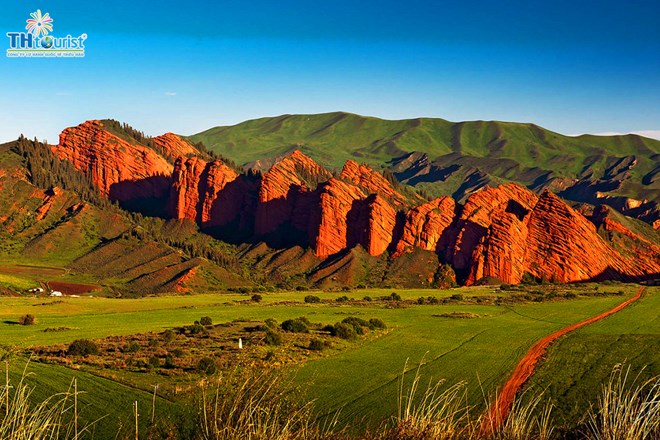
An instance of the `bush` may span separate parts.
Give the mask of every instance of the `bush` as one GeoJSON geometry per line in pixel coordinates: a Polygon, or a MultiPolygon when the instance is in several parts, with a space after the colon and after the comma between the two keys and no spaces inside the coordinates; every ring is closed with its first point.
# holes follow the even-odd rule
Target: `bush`
{"type": "Polygon", "coordinates": [[[153,338],[151,339],[149,339],[148,344],[149,347],[155,348],[159,347],[160,343],[161,342],[157,339],[153,338]]]}
{"type": "Polygon", "coordinates": [[[426,301],[424,297],[419,297],[417,301],[417,304],[422,305],[424,305],[426,301]]]}
{"type": "Polygon", "coordinates": [[[336,323],[333,328],[334,328],[334,334],[342,339],[350,340],[355,339],[357,335],[353,326],[348,324],[342,323],[336,323]]]}
{"type": "Polygon", "coordinates": [[[381,319],[377,318],[371,318],[369,321],[370,326],[374,328],[375,329],[384,329],[386,328],[386,324],[381,319]]]}
{"type": "Polygon", "coordinates": [[[67,350],[67,354],[71,356],[83,356],[94,355],[98,354],[99,350],[97,344],[90,340],[86,339],[79,339],[74,341],[69,345],[67,350]]]}
{"type": "Polygon", "coordinates": [[[165,358],[164,362],[163,367],[167,369],[175,368],[176,366],[175,362],[173,357],[169,355],[168,354],[165,358]]]}
{"type": "Polygon", "coordinates": [[[307,303],[320,303],[321,299],[317,296],[312,295],[308,295],[304,298],[304,302],[307,303]]]}
{"type": "Polygon", "coordinates": [[[251,296],[251,300],[254,302],[261,302],[263,298],[263,296],[259,294],[255,294],[251,296]]]}
{"type": "Polygon", "coordinates": [[[19,319],[19,324],[25,326],[30,325],[34,325],[36,321],[35,315],[27,314],[22,316],[19,319]]]}
{"type": "Polygon", "coordinates": [[[365,301],[371,302],[372,300],[373,299],[369,296],[366,296],[362,299],[365,301]]]}
{"type": "Polygon", "coordinates": [[[345,296],[341,296],[337,298],[336,297],[336,302],[345,302],[349,301],[349,299],[348,297],[344,295],[345,296]]]}
{"type": "Polygon", "coordinates": [[[213,323],[212,318],[208,316],[205,316],[200,319],[199,324],[203,325],[204,326],[209,326],[213,325],[213,323]]]}
{"type": "Polygon", "coordinates": [[[282,341],[282,338],[281,334],[269,328],[265,332],[266,336],[265,334],[264,342],[268,345],[274,346],[277,345],[281,345],[282,341]]]}
{"type": "Polygon", "coordinates": [[[454,294],[450,296],[450,298],[451,300],[460,301],[464,300],[464,296],[461,294],[454,294]]]}
{"type": "Polygon", "coordinates": [[[284,321],[281,325],[281,327],[284,331],[296,333],[308,333],[309,331],[307,323],[300,318],[298,318],[293,320],[291,319],[284,321]]]}
{"type": "Polygon", "coordinates": [[[439,303],[439,299],[437,297],[433,296],[429,296],[427,299],[427,303],[430,304],[437,304],[439,303]]]}
{"type": "Polygon", "coordinates": [[[141,347],[139,343],[134,341],[124,346],[123,349],[124,352],[134,353],[140,351],[141,347]]]}
{"type": "Polygon", "coordinates": [[[396,292],[392,292],[391,295],[386,299],[393,301],[401,301],[402,299],[402,297],[398,294],[396,292]]]}
{"type": "Polygon", "coordinates": [[[306,291],[307,289],[306,287],[302,286],[298,286],[294,289],[297,291],[306,291]]]}
{"type": "Polygon", "coordinates": [[[277,328],[278,326],[278,324],[276,320],[272,318],[269,318],[264,321],[265,325],[273,329],[277,328]]]}
{"type": "Polygon", "coordinates": [[[208,357],[203,357],[198,363],[197,367],[197,371],[204,374],[210,375],[215,373],[217,368],[216,367],[215,362],[212,358],[208,357]]]}
{"type": "Polygon", "coordinates": [[[174,332],[170,329],[166,330],[162,333],[163,340],[167,343],[172,342],[175,338],[176,336],[174,332]]]}
{"type": "Polygon", "coordinates": [[[322,351],[324,348],[324,344],[322,340],[315,338],[310,341],[308,349],[312,350],[317,351],[322,351]]]}
{"type": "Polygon", "coordinates": [[[149,365],[154,368],[159,368],[161,364],[159,358],[155,356],[151,356],[148,361],[148,365],[149,365]]]}
{"type": "Polygon", "coordinates": [[[173,356],[178,358],[182,357],[184,355],[184,351],[180,348],[175,348],[172,352],[173,356]]]}

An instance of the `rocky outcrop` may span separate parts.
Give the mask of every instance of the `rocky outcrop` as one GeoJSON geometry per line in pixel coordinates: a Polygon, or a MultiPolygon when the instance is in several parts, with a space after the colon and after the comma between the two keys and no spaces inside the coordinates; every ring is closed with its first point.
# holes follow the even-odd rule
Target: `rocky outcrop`
{"type": "Polygon", "coordinates": [[[405,197],[396,191],[392,184],[382,175],[363,164],[359,164],[353,160],[349,160],[345,164],[339,177],[341,179],[363,188],[367,193],[374,194],[379,194],[395,206],[405,206],[405,197]]]}
{"type": "Polygon", "coordinates": [[[447,254],[447,260],[452,263],[456,271],[468,271],[471,267],[474,250],[486,234],[495,217],[505,212],[513,214],[520,218],[534,207],[538,199],[535,194],[523,187],[514,183],[510,183],[493,188],[486,188],[471,195],[467,200],[460,213],[447,254]]]}
{"type": "MultiPolygon", "coordinates": [[[[348,184],[338,179],[332,178],[322,187],[319,198],[318,210],[312,221],[312,227],[311,234],[313,239],[315,254],[320,257],[326,257],[345,249],[349,243],[358,241],[353,238],[353,228],[348,219],[350,211],[359,209],[361,200],[366,199],[366,194],[356,186],[348,184]]],[[[359,215],[354,217],[359,219],[359,215]]]]}
{"type": "Polygon", "coordinates": [[[443,240],[447,242],[448,236],[448,229],[454,220],[456,204],[450,197],[440,197],[410,210],[406,215],[401,236],[396,246],[394,257],[398,257],[404,253],[411,251],[415,246],[425,250],[436,251],[440,252],[439,246],[443,240]]]}
{"type": "Polygon", "coordinates": [[[105,130],[101,121],[88,121],[78,126],[67,128],[61,133],[59,144],[51,148],[60,159],[70,161],[73,166],[87,175],[92,181],[102,195],[112,200],[123,201],[136,199],[163,198],[168,194],[171,182],[170,177],[173,168],[165,159],[149,148],[129,143],[105,130]]]}
{"type": "Polygon", "coordinates": [[[626,244],[615,249],[613,240],[607,241],[598,232],[596,226],[583,215],[569,206],[553,193],[546,191],[540,197],[533,209],[521,215],[511,212],[500,212],[493,217],[487,231],[473,251],[472,262],[466,284],[472,284],[487,277],[509,283],[520,283],[525,272],[539,279],[560,282],[569,282],[610,279],[640,279],[660,273],[660,249],[615,221],[606,218],[598,220],[603,230],[616,232],[626,238],[626,244]]]}
{"type": "Polygon", "coordinates": [[[310,194],[319,184],[326,181],[332,177],[331,173],[319,165],[313,160],[297,150],[275,163],[263,176],[259,189],[255,220],[255,235],[261,236],[273,233],[284,224],[289,222],[299,231],[306,233],[309,221],[309,214],[314,207],[315,197],[310,194]]]}
{"type": "Polygon", "coordinates": [[[199,155],[200,152],[189,142],[176,134],[169,132],[153,138],[154,149],[162,156],[167,158],[172,161],[173,161],[182,156],[189,157],[195,155],[199,155]]]}
{"type": "Polygon", "coordinates": [[[175,163],[172,179],[172,189],[168,205],[168,212],[171,217],[179,219],[190,219],[195,221],[203,228],[224,226],[239,218],[245,207],[245,183],[238,173],[220,161],[207,162],[196,157],[188,158],[180,157],[175,163]]]}

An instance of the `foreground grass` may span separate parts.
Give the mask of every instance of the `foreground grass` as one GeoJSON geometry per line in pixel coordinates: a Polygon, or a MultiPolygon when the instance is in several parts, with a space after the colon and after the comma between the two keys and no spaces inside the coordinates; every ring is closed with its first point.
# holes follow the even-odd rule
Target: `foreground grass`
{"type": "MultiPolygon", "coordinates": [[[[225,322],[240,318],[255,320],[275,319],[279,321],[305,315],[314,322],[334,323],[349,315],[381,318],[391,330],[381,337],[358,341],[343,351],[308,361],[297,370],[292,380],[308,390],[308,399],[315,399],[315,410],[322,422],[332,419],[339,411],[338,422],[356,427],[370,426],[374,429],[397,412],[396,396],[401,367],[409,358],[411,366],[421,362],[420,372],[426,379],[443,378],[449,383],[467,382],[465,389],[467,403],[479,409],[484,406],[484,393],[491,394],[502,384],[517,362],[533,342],[553,331],[611,308],[633,294],[637,286],[619,286],[615,290],[625,289],[625,295],[581,298],[569,301],[530,303],[501,306],[454,302],[444,304],[387,308],[382,304],[325,302],[320,304],[304,304],[303,299],[310,292],[298,292],[265,294],[262,303],[251,303],[245,295],[201,295],[123,300],[100,298],[3,298],[0,302],[0,311],[9,323],[27,312],[37,316],[37,325],[26,327],[10,324],[0,324],[0,335],[5,343],[25,347],[67,342],[81,338],[97,338],[162,330],[191,323],[203,316],[211,316],[214,322],[225,322]],[[45,332],[46,328],[68,327],[67,331],[45,332]],[[455,318],[451,316],[472,316],[472,318],[455,318]]],[[[96,400],[91,398],[87,406],[91,412],[111,415],[97,429],[116,431],[118,416],[125,425],[130,418],[132,394],[137,393],[141,408],[150,408],[150,386],[169,379],[156,373],[136,374],[135,382],[141,390],[65,368],[48,365],[33,365],[36,385],[45,384],[44,392],[59,391],[77,374],[90,381],[80,389],[105,389],[103,396],[96,400]],[[104,411],[108,400],[114,403],[104,411]]],[[[490,294],[507,295],[491,287],[442,291],[396,290],[405,300],[431,295],[445,299],[459,292],[465,296],[490,294]]],[[[332,300],[344,295],[357,297],[389,295],[389,289],[331,293],[313,292],[324,300],[332,300]]],[[[648,307],[657,310],[657,303],[652,302],[658,289],[649,289],[649,295],[633,308],[648,307]]],[[[650,313],[639,316],[640,320],[653,321],[658,317],[650,313]]],[[[647,354],[655,362],[660,361],[660,354],[647,354]]],[[[648,336],[657,338],[658,330],[651,328],[648,336]]],[[[567,370],[557,372],[559,380],[568,375],[567,370]]],[[[405,375],[410,380],[416,369],[411,368],[405,375]]],[[[167,411],[168,403],[163,401],[157,407],[167,411]]],[[[621,322],[622,330],[630,326],[629,320],[621,322]]],[[[551,388],[547,394],[550,398],[557,395],[551,388]]],[[[647,361],[652,372],[657,368],[647,361]]]]}
{"type": "Polygon", "coordinates": [[[602,383],[606,382],[613,367],[621,361],[632,365],[635,371],[640,371],[642,367],[647,366],[640,373],[640,382],[660,374],[660,288],[649,288],[643,298],[620,312],[601,321],[570,334],[556,343],[549,351],[546,359],[530,382],[530,386],[537,389],[546,389],[550,396],[557,396],[555,404],[555,418],[558,426],[572,427],[583,418],[586,402],[596,400],[602,383]]]}

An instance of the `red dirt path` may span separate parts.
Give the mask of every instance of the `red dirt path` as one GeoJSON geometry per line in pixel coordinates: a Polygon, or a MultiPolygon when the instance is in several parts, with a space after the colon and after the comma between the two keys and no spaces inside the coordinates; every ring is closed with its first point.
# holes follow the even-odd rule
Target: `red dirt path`
{"type": "Polygon", "coordinates": [[[489,412],[481,426],[482,432],[491,433],[497,431],[506,420],[515,399],[516,394],[534,373],[536,366],[541,358],[546,352],[550,344],[568,333],[598,321],[620,311],[632,303],[640,299],[646,287],[640,287],[636,295],[615,307],[596,316],[575,324],[570,325],[559,330],[537,341],[528,351],[518,364],[512,375],[506,383],[498,396],[496,401],[490,408],[489,412]]]}

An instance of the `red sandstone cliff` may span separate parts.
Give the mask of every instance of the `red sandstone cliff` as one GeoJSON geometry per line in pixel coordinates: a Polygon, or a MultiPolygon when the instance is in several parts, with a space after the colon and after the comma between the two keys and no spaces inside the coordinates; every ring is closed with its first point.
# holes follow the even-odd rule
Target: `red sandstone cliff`
{"type": "Polygon", "coordinates": [[[248,190],[247,183],[243,181],[238,173],[220,161],[207,162],[196,157],[186,158],[180,157],[175,163],[172,179],[172,187],[168,207],[168,214],[174,218],[195,220],[202,228],[224,226],[240,217],[245,207],[245,195],[248,190]]]}
{"type": "Polygon", "coordinates": [[[162,156],[168,158],[172,161],[176,160],[178,157],[182,156],[189,157],[195,155],[199,155],[200,152],[189,142],[178,135],[169,132],[162,135],[154,137],[152,140],[154,145],[154,149],[162,156]]]}
{"type": "Polygon", "coordinates": [[[331,173],[319,165],[309,157],[297,150],[273,165],[262,177],[258,195],[258,202],[255,217],[255,234],[259,236],[273,233],[284,223],[291,222],[295,228],[301,231],[307,231],[310,211],[314,208],[314,197],[309,193],[320,183],[327,181],[332,177],[331,173]]]}
{"type": "Polygon", "coordinates": [[[101,194],[113,200],[121,201],[142,198],[162,198],[168,193],[170,185],[169,177],[172,172],[172,166],[162,157],[152,150],[144,146],[131,144],[116,136],[105,129],[100,121],[88,121],[78,126],[65,129],[61,134],[59,144],[52,147],[54,153],[61,159],[71,162],[73,166],[89,176],[101,194]]]}
{"type": "Polygon", "coordinates": [[[415,247],[431,251],[440,251],[438,247],[443,236],[448,236],[444,233],[454,220],[456,204],[452,198],[448,197],[440,197],[410,210],[406,215],[402,234],[396,246],[395,257],[399,256],[405,252],[410,251],[415,247]]]}

